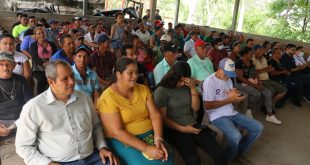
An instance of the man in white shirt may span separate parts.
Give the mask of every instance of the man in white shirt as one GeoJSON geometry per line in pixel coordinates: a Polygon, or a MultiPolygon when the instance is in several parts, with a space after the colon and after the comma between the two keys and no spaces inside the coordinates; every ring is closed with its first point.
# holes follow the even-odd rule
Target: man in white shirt
{"type": "Polygon", "coordinates": [[[140,23],[139,26],[139,30],[136,31],[136,34],[145,45],[148,45],[149,41],[151,37],[150,33],[146,30],[145,31],[145,27],[143,23],[140,23]]]}
{"type": "Polygon", "coordinates": [[[74,90],[75,81],[73,73],[69,64],[61,60],[57,60],[49,63],[46,67],[46,75],[50,88],[41,94],[31,100],[24,106],[20,116],[20,123],[18,127],[16,138],[16,151],[24,160],[27,165],[51,165],[68,164],[72,165],[83,164],[101,165],[114,164],[118,164],[117,160],[108,149],[103,135],[103,131],[93,104],[91,98],[81,92],[74,90]]]}
{"type": "Polygon", "coordinates": [[[189,59],[194,56],[196,55],[195,47],[194,46],[195,42],[199,39],[198,36],[198,34],[194,32],[191,32],[191,39],[185,43],[184,48],[184,52],[188,59],[189,59]]]}
{"type": "Polygon", "coordinates": [[[203,85],[203,99],[204,103],[205,111],[209,116],[211,123],[221,130],[226,138],[227,142],[226,146],[227,156],[228,159],[237,159],[247,164],[251,164],[252,163],[243,156],[248,151],[250,147],[256,140],[261,134],[263,129],[263,125],[259,122],[242,114],[235,111],[233,107],[233,103],[237,103],[242,101],[246,98],[241,94],[234,88],[232,83],[231,78],[236,77],[235,68],[234,62],[231,59],[225,58],[220,61],[219,65],[219,69],[214,73],[205,79],[203,85]],[[237,127],[246,129],[248,133],[246,137],[242,137],[242,135],[237,127]]]}

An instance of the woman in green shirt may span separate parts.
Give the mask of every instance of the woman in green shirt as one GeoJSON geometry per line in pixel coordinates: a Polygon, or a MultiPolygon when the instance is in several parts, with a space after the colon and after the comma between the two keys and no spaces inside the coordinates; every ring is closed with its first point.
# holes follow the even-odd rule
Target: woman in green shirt
{"type": "Polygon", "coordinates": [[[186,62],[176,62],[163,78],[154,93],[154,97],[155,103],[160,110],[163,117],[166,128],[165,136],[170,143],[178,150],[185,161],[187,165],[200,165],[201,162],[195,146],[198,146],[211,156],[210,157],[214,160],[215,165],[226,165],[227,163],[226,157],[224,151],[215,140],[213,133],[209,128],[198,125],[195,120],[194,113],[199,110],[200,102],[198,95],[195,88],[195,83],[191,77],[191,70],[189,66],[186,62]]]}

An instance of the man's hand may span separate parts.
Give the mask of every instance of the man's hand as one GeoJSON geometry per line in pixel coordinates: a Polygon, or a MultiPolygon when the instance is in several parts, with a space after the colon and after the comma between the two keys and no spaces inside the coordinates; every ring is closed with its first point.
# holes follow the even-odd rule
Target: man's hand
{"type": "Polygon", "coordinates": [[[112,153],[112,152],[107,149],[108,148],[102,147],[99,152],[99,154],[103,162],[104,165],[107,161],[106,160],[107,156],[108,157],[110,164],[111,165],[118,165],[119,163],[118,164],[118,160],[112,153]]]}
{"type": "Polygon", "coordinates": [[[6,128],[4,125],[0,124],[0,136],[8,136],[10,133],[10,129],[6,128]]]}
{"type": "Polygon", "coordinates": [[[244,94],[242,97],[239,91],[237,89],[233,88],[234,89],[229,89],[231,90],[227,91],[227,95],[230,100],[234,103],[236,103],[244,100],[245,98],[244,94]]]}

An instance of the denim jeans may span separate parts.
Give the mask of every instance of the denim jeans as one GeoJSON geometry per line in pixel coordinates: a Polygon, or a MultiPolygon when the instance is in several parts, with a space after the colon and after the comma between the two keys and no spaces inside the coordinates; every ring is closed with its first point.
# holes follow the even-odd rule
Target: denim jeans
{"type": "Polygon", "coordinates": [[[240,113],[235,114],[237,115],[227,116],[223,116],[212,121],[211,122],[211,123],[222,131],[227,141],[226,147],[227,159],[231,159],[235,158],[238,154],[244,154],[256,140],[261,134],[263,129],[263,125],[259,122],[240,113]],[[247,135],[243,137],[242,136],[242,135],[237,127],[243,128],[243,129],[247,130],[247,135]]]}
{"type": "Polygon", "coordinates": [[[105,164],[103,163],[98,151],[99,150],[95,150],[91,155],[83,159],[75,161],[69,162],[58,162],[59,164],[64,165],[110,165],[109,159],[107,158],[106,157],[106,162],[105,164]]]}

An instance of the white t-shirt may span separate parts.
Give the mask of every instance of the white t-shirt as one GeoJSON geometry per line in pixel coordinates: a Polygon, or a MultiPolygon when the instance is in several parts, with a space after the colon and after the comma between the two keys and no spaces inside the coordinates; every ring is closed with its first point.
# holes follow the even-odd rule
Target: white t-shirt
{"type": "Polygon", "coordinates": [[[185,43],[184,47],[184,51],[188,51],[190,53],[191,57],[192,57],[196,55],[195,46],[194,48],[195,41],[194,41],[191,39],[185,43]]]}
{"type": "Polygon", "coordinates": [[[151,37],[150,33],[146,30],[145,29],[145,33],[142,33],[139,29],[138,31],[137,29],[136,34],[144,44],[148,44],[148,42],[151,37]]]}
{"type": "Polygon", "coordinates": [[[14,59],[16,63],[16,65],[13,71],[15,73],[21,75],[23,75],[23,63],[25,63],[28,59],[28,57],[22,53],[15,51],[14,54],[14,59]]]}
{"type": "MultiPolygon", "coordinates": [[[[233,84],[231,80],[232,79],[230,79],[226,81],[219,79],[215,76],[215,72],[213,74],[206,78],[203,83],[203,100],[206,101],[220,101],[224,100],[228,98],[226,91],[233,88],[233,84]]],[[[234,109],[232,103],[223,106],[215,109],[205,110],[208,114],[211,122],[212,121],[223,116],[229,116],[237,114],[237,113],[234,109]]]]}
{"type": "Polygon", "coordinates": [[[302,65],[307,63],[303,56],[301,56],[298,54],[299,55],[294,55],[293,57],[295,61],[296,66],[302,65]]]}

